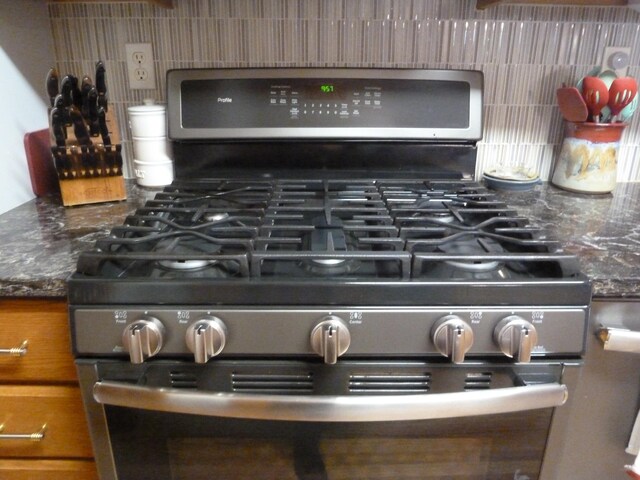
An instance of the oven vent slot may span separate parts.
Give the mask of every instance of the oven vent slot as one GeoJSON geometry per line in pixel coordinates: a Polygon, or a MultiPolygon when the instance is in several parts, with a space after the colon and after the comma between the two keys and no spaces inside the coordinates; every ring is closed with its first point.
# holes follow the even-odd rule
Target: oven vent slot
{"type": "Polygon", "coordinates": [[[394,374],[351,375],[349,381],[349,391],[355,393],[378,393],[382,394],[389,393],[425,393],[429,392],[431,384],[431,373],[415,374],[394,374]]]}
{"type": "Polygon", "coordinates": [[[492,374],[491,372],[475,372],[471,373],[467,373],[465,380],[464,390],[485,390],[491,388],[492,374]]]}
{"type": "Polygon", "coordinates": [[[313,376],[311,372],[300,374],[290,374],[232,373],[231,378],[233,391],[252,393],[264,393],[287,394],[311,393],[313,390],[313,376]]]}
{"type": "Polygon", "coordinates": [[[185,371],[171,371],[170,374],[171,387],[177,389],[197,389],[197,378],[196,374],[191,372],[185,371]]]}

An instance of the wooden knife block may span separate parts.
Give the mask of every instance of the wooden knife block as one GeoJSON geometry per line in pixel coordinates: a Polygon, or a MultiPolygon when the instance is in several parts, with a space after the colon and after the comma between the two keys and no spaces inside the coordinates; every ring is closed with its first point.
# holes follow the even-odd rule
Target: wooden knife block
{"type": "Polygon", "coordinates": [[[91,137],[92,146],[81,146],[74,134],[74,129],[70,126],[66,128],[67,138],[65,147],[56,147],[51,133],[52,145],[52,155],[56,168],[63,205],[66,206],[126,200],[126,191],[122,168],[122,157],[120,139],[118,126],[112,108],[105,115],[112,146],[103,146],[101,136],[91,137]]]}

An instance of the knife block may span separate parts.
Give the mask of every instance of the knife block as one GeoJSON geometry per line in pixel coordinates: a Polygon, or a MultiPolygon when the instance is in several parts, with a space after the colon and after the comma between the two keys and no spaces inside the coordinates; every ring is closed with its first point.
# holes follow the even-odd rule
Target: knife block
{"type": "Polygon", "coordinates": [[[75,136],[73,127],[67,126],[65,147],[56,146],[51,132],[52,145],[51,152],[58,178],[63,205],[66,206],[126,200],[126,191],[122,168],[122,156],[119,131],[113,111],[110,109],[105,116],[110,138],[112,142],[111,145],[104,145],[100,136],[90,137],[91,143],[82,145],[75,136]]]}

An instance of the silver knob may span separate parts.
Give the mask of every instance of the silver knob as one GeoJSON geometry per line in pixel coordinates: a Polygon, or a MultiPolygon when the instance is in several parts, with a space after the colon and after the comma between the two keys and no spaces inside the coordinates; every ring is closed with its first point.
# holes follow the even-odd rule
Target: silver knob
{"type": "Polygon", "coordinates": [[[188,327],[185,338],[187,346],[194,355],[195,363],[205,363],[211,358],[221,353],[226,343],[227,331],[225,324],[218,317],[206,317],[196,322],[188,327]]]}
{"type": "Polygon", "coordinates": [[[538,338],[536,329],[531,323],[516,315],[512,315],[505,318],[498,323],[494,331],[494,340],[504,354],[509,357],[514,358],[519,362],[530,362],[533,347],[537,344],[538,338]]]}
{"type": "Polygon", "coordinates": [[[147,317],[129,324],[124,330],[122,339],[125,350],[129,352],[131,363],[138,364],[143,362],[148,358],[157,354],[162,347],[163,341],[164,327],[160,321],[153,317],[147,317]]]}
{"type": "Polygon", "coordinates": [[[453,363],[462,363],[466,354],[473,344],[474,336],[472,329],[468,324],[456,315],[448,315],[440,319],[434,326],[432,332],[432,339],[436,348],[441,354],[450,358],[453,363]]]}
{"type": "Polygon", "coordinates": [[[313,328],[310,337],[310,341],[313,351],[324,358],[324,362],[328,364],[335,364],[338,357],[346,352],[350,344],[351,339],[349,330],[344,322],[338,316],[327,316],[313,328]]]}

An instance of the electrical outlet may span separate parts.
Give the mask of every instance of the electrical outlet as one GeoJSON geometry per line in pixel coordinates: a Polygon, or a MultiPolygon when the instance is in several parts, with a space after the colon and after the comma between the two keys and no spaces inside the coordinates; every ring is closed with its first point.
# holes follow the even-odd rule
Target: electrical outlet
{"type": "Polygon", "coordinates": [[[601,71],[610,70],[614,71],[618,77],[623,77],[627,75],[630,59],[631,49],[628,47],[612,47],[605,47],[601,65],[601,71]]]}
{"type": "Polygon", "coordinates": [[[141,43],[137,44],[125,44],[126,57],[127,61],[127,67],[130,89],[155,89],[156,85],[152,46],[150,43],[141,43]]]}

